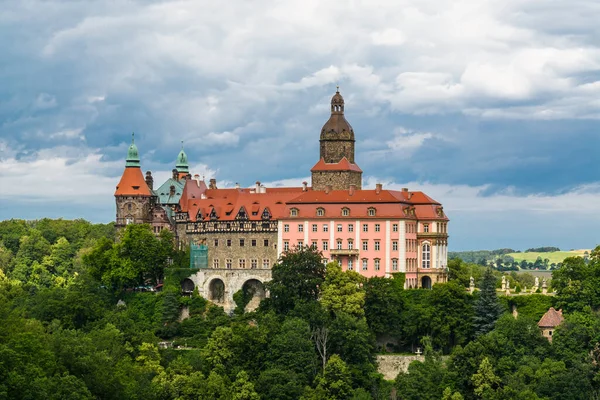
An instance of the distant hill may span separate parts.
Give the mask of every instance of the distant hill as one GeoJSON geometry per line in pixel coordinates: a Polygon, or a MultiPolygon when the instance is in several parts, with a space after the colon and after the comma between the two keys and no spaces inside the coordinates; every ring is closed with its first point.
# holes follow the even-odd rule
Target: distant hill
{"type": "Polygon", "coordinates": [[[532,248],[523,252],[510,249],[485,250],[454,252],[449,252],[449,259],[459,258],[466,262],[482,265],[492,265],[499,269],[507,270],[530,269],[538,269],[543,270],[556,268],[565,258],[577,256],[585,257],[590,253],[591,249],[586,249],[563,251],[555,247],[542,247],[538,248],[532,248]]]}

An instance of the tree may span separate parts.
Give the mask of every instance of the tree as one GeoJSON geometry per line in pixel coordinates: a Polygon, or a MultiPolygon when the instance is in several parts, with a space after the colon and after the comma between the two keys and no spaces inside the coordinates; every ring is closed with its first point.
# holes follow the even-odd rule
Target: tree
{"type": "Polygon", "coordinates": [[[370,329],[377,335],[388,335],[395,336],[399,335],[402,328],[401,324],[404,307],[403,288],[398,282],[396,278],[391,279],[380,277],[375,277],[367,279],[363,286],[365,291],[365,316],[370,329]]]}
{"type": "Polygon", "coordinates": [[[320,295],[320,289],[325,279],[325,267],[322,261],[323,258],[321,252],[311,247],[300,247],[294,250],[284,253],[278,263],[273,266],[272,271],[272,280],[265,285],[270,292],[270,303],[278,313],[284,314],[293,309],[297,302],[305,302],[316,301],[320,295]]]}
{"type": "Polygon", "coordinates": [[[306,391],[302,399],[307,400],[335,400],[350,399],[353,393],[350,376],[346,364],[338,355],[334,354],[329,359],[324,370],[322,377],[317,378],[317,385],[314,390],[310,389],[306,391]]]}
{"type": "Polygon", "coordinates": [[[442,381],[444,377],[444,368],[440,353],[434,351],[429,337],[423,338],[424,354],[425,359],[423,362],[419,361],[414,361],[410,364],[406,373],[403,372],[399,373],[395,380],[395,384],[400,398],[410,400],[418,400],[422,399],[429,400],[438,400],[442,395],[442,381]]]}
{"type": "Polygon", "coordinates": [[[352,315],[358,317],[364,316],[365,292],[362,285],[365,280],[361,275],[353,271],[342,271],[341,267],[337,262],[327,263],[325,281],[322,286],[321,297],[320,301],[324,308],[332,312],[344,312],[352,315]]]}
{"type": "Polygon", "coordinates": [[[502,313],[502,308],[498,300],[496,293],[496,278],[490,269],[487,269],[484,274],[480,288],[480,292],[475,304],[474,328],[477,335],[484,334],[492,330],[496,321],[502,313]]]}
{"type": "Polygon", "coordinates": [[[328,355],[329,337],[329,330],[325,327],[320,327],[314,329],[312,333],[311,338],[314,342],[317,350],[321,358],[323,371],[324,371],[326,364],[328,355]]]}
{"type": "Polygon", "coordinates": [[[483,398],[489,398],[489,397],[499,385],[501,381],[499,377],[495,375],[493,368],[488,358],[486,356],[482,361],[477,372],[473,375],[471,379],[474,385],[474,392],[478,397],[483,398]]]}
{"type": "Polygon", "coordinates": [[[242,371],[237,374],[236,379],[233,383],[232,387],[231,400],[259,400],[260,398],[256,392],[254,388],[254,384],[249,381],[249,377],[247,372],[242,371]]]}

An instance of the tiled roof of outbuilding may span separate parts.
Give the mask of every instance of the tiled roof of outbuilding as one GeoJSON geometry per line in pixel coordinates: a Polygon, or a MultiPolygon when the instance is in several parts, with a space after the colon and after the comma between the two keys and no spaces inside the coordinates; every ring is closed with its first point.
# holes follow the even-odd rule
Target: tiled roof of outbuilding
{"type": "Polygon", "coordinates": [[[559,325],[563,322],[564,318],[562,314],[562,310],[555,310],[552,306],[542,317],[538,323],[538,327],[546,328],[555,327],[559,325]]]}

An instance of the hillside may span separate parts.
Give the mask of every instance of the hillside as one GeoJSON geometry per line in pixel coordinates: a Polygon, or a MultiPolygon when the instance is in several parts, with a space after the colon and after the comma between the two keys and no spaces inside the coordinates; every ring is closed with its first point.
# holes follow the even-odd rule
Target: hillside
{"type": "Polygon", "coordinates": [[[550,263],[558,263],[563,262],[564,258],[578,256],[583,257],[585,252],[590,252],[590,249],[581,249],[579,250],[566,251],[544,252],[521,252],[509,253],[505,255],[512,257],[516,260],[514,261],[520,262],[524,260],[528,262],[535,262],[538,257],[542,257],[542,260],[548,258],[550,263]]]}

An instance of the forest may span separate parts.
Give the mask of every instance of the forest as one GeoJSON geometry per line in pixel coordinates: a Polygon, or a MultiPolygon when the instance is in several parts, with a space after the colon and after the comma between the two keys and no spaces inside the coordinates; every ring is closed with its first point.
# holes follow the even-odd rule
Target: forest
{"type": "MultiPolygon", "coordinates": [[[[496,291],[502,272],[454,258],[449,264],[449,283],[434,285],[431,290],[404,289],[404,274],[394,274],[393,278],[365,278],[353,271],[344,272],[335,262],[323,265],[321,255],[309,246],[285,253],[272,270],[272,280],[268,284],[269,295],[253,313],[244,311],[252,293],[237,292],[234,298],[238,306],[231,316],[196,293],[182,294],[180,281],[191,274],[187,252],[175,251],[169,230],[155,236],[148,225],[130,225],[117,236],[113,224],[92,224],[83,220],[40,220],[35,221],[9,220],[0,223],[0,399],[446,399],[584,399],[600,397],[600,245],[587,258],[571,257],[552,272],[553,297],[540,294],[505,296],[496,291]],[[406,372],[387,382],[377,370],[376,355],[384,353],[413,354],[417,346],[424,351],[424,361],[413,361],[406,372]],[[552,306],[563,311],[565,320],[554,334],[552,344],[541,335],[536,322],[552,306]],[[471,295],[467,289],[472,275],[478,289],[471,295]],[[189,309],[189,318],[179,319],[183,307],[189,309]]],[[[505,275],[516,284],[526,284],[520,275],[505,275]]]]}

